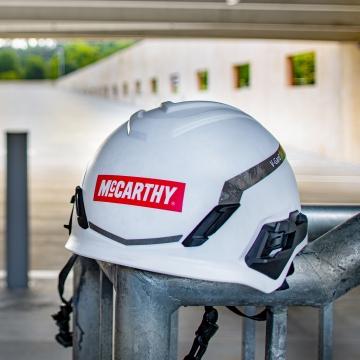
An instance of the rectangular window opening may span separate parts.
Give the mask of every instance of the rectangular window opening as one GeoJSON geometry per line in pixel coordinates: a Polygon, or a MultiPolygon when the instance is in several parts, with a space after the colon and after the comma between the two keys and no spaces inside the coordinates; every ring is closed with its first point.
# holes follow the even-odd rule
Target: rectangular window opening
{"type": "Polygon", "coordinates": [[[288,84],[292,86],[315,85],[316,81],[316,56],[315,52],[307,52],[305,53],[301,53],[290,56],[287,57],[288,79],[288,84]]]}
{"type": "Polygon", "coordinates": [[[197,72],[197,76],[198,90],[201,91],[206,91],[208,88],[208,79],[209,81],[208,71],[206,70],[202,70],[197,72]]]}
{"type": "Polygon", "coordinates": [[[235,89],[239,89],[245,87],[249,87],[250,85],[250,65],[251,64],[247,63],[246,64],[242,64],[236,65],[233,66],[233,75],[234,87],[235,89]]]}
{"type": "Polygon", "coordinates": [[[174,94],[178,93],[179,89],[179,86],[180,78],[178,73],[174,73],[170,75],[170,89],[173,94],[174,94]]]}
{"type": "Polygon", "coordinates": [[[135,90],[136,94],[140,95],[141,93],[141,81],[139,80],[137,80],[135,84],[135,90]]]}
{"type": "Polygon", "coordinates": [[[154,94],[156,94],[158,91],[158,82],[157,77],[156,79],[155,77],[150,80],[151,93],[154,94]]]}
{"type": "Polygon", "coordinates": [[[115,83],[112,87],[112,92],[114,97],[117,97],[118,95],[118,87],[115,83]]]}
{"type": "Polygon", "coordinates": [[[123,95],[126,96],[128,95],[128,83],[126,82],[124,83],[123,84],[123,95]]]}

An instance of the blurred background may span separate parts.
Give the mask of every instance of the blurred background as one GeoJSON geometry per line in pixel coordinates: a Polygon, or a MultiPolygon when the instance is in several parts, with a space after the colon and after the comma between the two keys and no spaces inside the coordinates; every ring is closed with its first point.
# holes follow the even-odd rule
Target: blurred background
{"type": "MultiPolygon", "coordinates": [[[[360,51],[357,43],[346,43],[323,41],[236,39],[160,39],[72,40],[21,38],[0,40],[0,84],[1,132],[25,130],[29,132],[31,269],[58,269],[68,255],[63,247],[66,237],[61,225],[67,221],[70,209],[69,200],[75,186],[79,184],[87,163],[99,145],[111,131],[126,121],[133,112],[159,106],[161,102],[200,99],[219,101],[234,105],[253,116],[275,135],[283,145],[294,168],[300,188],[302,203],[357,203],[360,199],[359,179],[360,133],[357,116],[360,111],[360,51]]],[[[4,136],[0,136],[1,166],[3,171],[5,150],[4,136]]],[[[4,231],[1,231],[0,240],[2,245],[4,231]]],[[[0,257],[0,264],[3,268],[4,257],[0,257]]],[[[3,175],[0,186],[4,187],[3,175]]],[[[0,201],[4,202],[2,190],[0,201]]]]}
{"type": "MultiPolygon", "coordinates": [[[[0,297],[0,349],[0,359],[17,359],[20,352],[29,351],[29,358],[46,359],[52,353],[60,359],[70,359],[70,351],[60,349],[51,339],[56,330],[47,323],[46,314],[52,311],[56,300],[55,277],[70,254],[63,247],[68,236],[62,224],[67,223],[71,209],[69,201],[74,189],[80,182],[88,162],[103,140],[135,111],[159,106],[163,101],[210,100],[224,102],[235,106],[252,115],[277,137],[282,144],[294,169],[303,204],[360,204],[360,45],[360,1],[317,1],[317,8],[312,1],[285,2],[282,6],[274,2],[246,1],[190,1],[166,2],[134,1],[132,6],[127,2],[70,1],[68,5],[55,1],[15,3],[0,0],[0,278],[5,289],[5,244],[5,132],[28,131],[29,137],[30,270],[33,287],[39,291],[25,294],[19,306],[20,297],[3,290],[0,297]],[[21,318],[35,314],[38,329],[30,335],[21,318]]],[[[292,315],[295,320],[290,331],[299,332],[289,339],[310,358],[315,358],[316,348],[310,310],[299,310],[292,315]]],[[[235,333],[219,335],[219,345],[207,359],[235,359],[240,350],[240,321],[229,316],[228,323],[235,333]],[[228,357],[222,357],[220,349],[228,347],[228,357]]],[[[191,323],[191,316],[184,315],[182,339],[187,346],[197,325],[191,323]]],[[[343,352],[342,346],[350,346],[347,359],[358,359],[360,352],[349,334],[348,344],[338,343],[335,355],[343,352]]],[[[351,322],[351,314],[345,311],[357,302],[350,298],[339,305],[339,317],[351,322]]],[[[344,323],[339,323],[338,332],[344,331],[344,323]]],[[[355,324],[346,324],[349,333],[355,324]]]]}

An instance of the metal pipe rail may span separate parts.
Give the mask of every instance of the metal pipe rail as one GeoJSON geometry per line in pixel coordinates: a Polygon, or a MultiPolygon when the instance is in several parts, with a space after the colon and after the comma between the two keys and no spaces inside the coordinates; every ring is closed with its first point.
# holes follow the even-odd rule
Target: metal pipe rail
{"type": "Polygon", "coordinates": [[[308,218],[309,225],[308,234],[309,241],[312,241],[324,234],[328,231],[352,217],[359,213],[360,213],[360,206],[355,204],[349,205],[312,205],[308,204],[302,206],[302,211],[308,218]]]}
{"type": "MultiPolygon", "coordinates": [[[[288,278],[290,289],[266,294],[242,285],[189,279],[148,272],[98,261],[81,258],[75,268],[74,317],[74,359],[81,360],[102,359],[127,360],[176,360],[177,327],[176,318],[177,309],[181,306],[202,306],[206,305],[221,306],[229,305],[244,306],[266,306],[269,310],[266,333],[266,360],[282,360],[286,358],[287,306],[312,306],[321,308],[320,316],[319,359],[331,359],[331,330],[332,302],[360,283],[360,215],[356,215],[341,225],[336,227],[308,245],[306,249],[294,260],[296,272],[288,278]],[[114,321],[109,309],[114,305],[114,321]],[[115,295],[113,304],[113,287],[115,295]]],[[[248,344],[248,352],[242,358],[251,359],[253,348],[248,344]]]]}

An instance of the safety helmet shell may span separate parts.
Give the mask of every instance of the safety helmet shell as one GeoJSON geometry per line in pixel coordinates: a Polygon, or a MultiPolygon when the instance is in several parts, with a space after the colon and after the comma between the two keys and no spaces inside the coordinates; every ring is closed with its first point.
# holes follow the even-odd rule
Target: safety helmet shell
{"type": "MultiPolygon", "coordinates": [[[[66,247],[76,254],[113,263],[160,273],[205,280],[239,283],[267,292],[273,291],[282,285],[295,255],[305,246],[307,240],[306,233],[294,243],[275,275],[261,271],[249,262],[249,253],[267,224],[275,224],[290,218],[290,214],[301,212],[297,186],[293,172],[287,160],[281,157],[278,141],[259,123],[247,114],[233,107],[219,103],[200,101],[202,102],[165,103],[153,110],[136,112],[128,122],[116,129],[105,141],[88,167],[81,186],[88,227],[82,227],[77,220],[78,211],[74,211],[71,234],[66,247]],[[228,181],[266,160],[278,162],[275,168],[252,186],[241,192],[238,207],[219,228],[200,244],[192,246],[184,246],[184,241],[213,208],[221,203],[224,185],[228,181]]],[[[276,258],[283,248],[265,254],[268,259],[276,258]]]]}

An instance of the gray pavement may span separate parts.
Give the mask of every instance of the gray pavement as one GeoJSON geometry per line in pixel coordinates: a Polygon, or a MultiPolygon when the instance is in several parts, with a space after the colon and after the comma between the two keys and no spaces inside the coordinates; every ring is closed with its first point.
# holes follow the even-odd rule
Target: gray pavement
{"type": "Polygon", "coordinates": [[[4,284],[1,284],[0,293],[0,360],[15,360],[19,359],[40,360],[67,360],[71,359],[71,350],[62,348],[54,343],[54,336],[56,329],[55,325],[50,318],[50,314],[55,313],[57,302],[55,281],[33,281],[31,284],[31,289],[27,291],[19,291],[11,292],[6,290],[4,284]]]}

